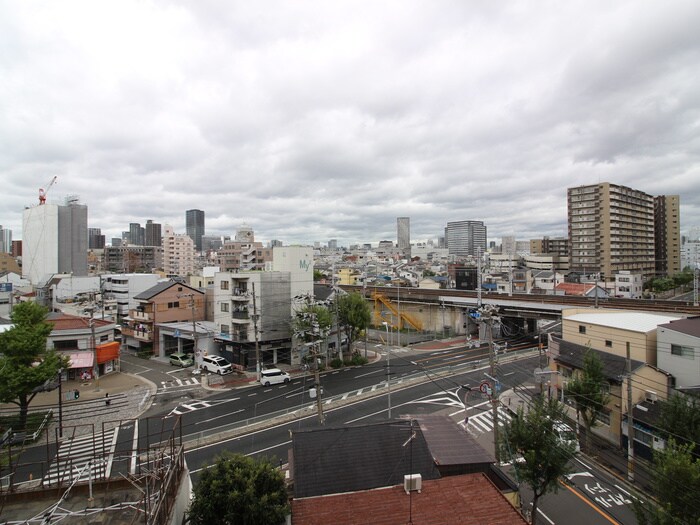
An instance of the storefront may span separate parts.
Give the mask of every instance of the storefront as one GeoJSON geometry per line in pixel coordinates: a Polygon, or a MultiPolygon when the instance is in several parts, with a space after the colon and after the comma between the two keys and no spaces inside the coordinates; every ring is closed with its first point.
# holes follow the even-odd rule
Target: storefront
{"type": "Polygon", "coordinates": [[[117,341],[112,341],[96,346],[97,363],[99,375],[102,376],[119,370],[120,348],[121,344],[117,341]]]}
{"type": "Polygon", "coordinates": [[[88,381],[92,380],[94,372],[94,356],[93,352],[85,350],[87,351],[58,352],[69,359],[67,374],[67,380],[73,380],[88,381]]]}

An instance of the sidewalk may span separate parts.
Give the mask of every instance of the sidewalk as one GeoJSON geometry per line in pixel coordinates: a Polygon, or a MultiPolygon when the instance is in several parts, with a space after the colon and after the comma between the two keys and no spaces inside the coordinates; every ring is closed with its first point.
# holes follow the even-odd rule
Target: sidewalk
{"type": "MultiPolygon", "coordinates": [[[[127,373],[115,372],[99,378],[99,381],[64,381],[61,385],[62,398],[60,404],[64,428],[76,426],[76,436],[88,432],[87,427],[99,428],[105,423],[136,418],[150,408],[156,389],[156,385],[144,378],[127,373]],[[76,389],[79,394],[78,399],[74,399],[72,394],[76,389]],[[111,402],[106,403],[106,394],[111,402]]],[[[58,427],[59,409],[59,391],[55,390],[37,394],[29,406],[30,412],[53,409],[53,416],[47,430],[53,435],[54,429],[58,427]]],[[[19,412],[17,405],[8,403],[0,405],[0,412],[5,413],[19,412]]]]}

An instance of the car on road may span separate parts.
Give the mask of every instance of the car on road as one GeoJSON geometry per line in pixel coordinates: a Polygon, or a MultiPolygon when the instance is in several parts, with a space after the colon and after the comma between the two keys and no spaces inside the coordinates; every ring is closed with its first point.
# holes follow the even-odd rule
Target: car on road
{"type": "Polygon", "coordinates": [[[571,427],[564,423],[559,422],[555,422],[553,429],[559,441],[564,444],[571,446],[575,454],[580,452],[580,445],[577,437],[575,431],[571,427]]]}
{"type": "Polygon", "coordinates": [[[264,386],[268,386],[274,384],[284,383],[288,383],[291,378],[289,374],[277,368],[261,370],[261,376],[260,383],[264,386]]]}
{"type": "Polygon", "coordinates": [[[204,356],[202,359],[201,367],[203,370],[221,375],[232,373],[233,370],[231,365],[225,358],[218,356],[204,356]]]}
{"type": "Polygon", "coordinates": [[[169,360],[171,366],[178,366],[182,368],[193,366],[194,362],[191,354],[187,354],[180,352],[175,352],[170,355],[169,360]]]}

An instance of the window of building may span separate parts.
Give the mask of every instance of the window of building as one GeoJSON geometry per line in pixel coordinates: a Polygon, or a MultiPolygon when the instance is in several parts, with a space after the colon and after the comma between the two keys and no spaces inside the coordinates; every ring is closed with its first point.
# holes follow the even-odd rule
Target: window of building
{"type": "Polygon", "coordinates": [[[608,348],[612,348],[613,344],[611,340],[605,340],[605,346],[608,348]]]}
{"type": "Polygon", "coordinates": [[[229,290],[229,282],[225,280],[220,282],[220,289],[223,290],[229,290]]]}
{"type": "Polygon", "coordinates": [[[54,341],[53,343],[54,349],[59,350],[74,350],[79,348],[77,340],[65,340],[61,341],[54,341]]]}
{"type": "Polygon", "coordinates": [[[229,325],[225,324],[221,324],[223,325],[220,325],[220,332],[223,334],[229,334],[229,325]]]}
{"type": "Polygon", "coordinates": [[[168,308],[179,308],[180,304],[179,301],[174,301],[176,302],[168,302],[168,308]]]}
{"type": "Polygon", "coordinates": [[[579,325],[579,333],[582,334],[586,334],[586,327],[582,325],[579,325]]]}
{"type": "Polygon", "coordinates": [[[694,359],[694,350],[692,347],[688,347],[679,345],[671,344],[671,354],[685,358],[694,359]]]}
{"type": "Polygon", "coordinates": [[[229,313],[229,306],[228,302],[222,302],[221,305],[221,312],[227,313],[228,311],[229,313]]]}

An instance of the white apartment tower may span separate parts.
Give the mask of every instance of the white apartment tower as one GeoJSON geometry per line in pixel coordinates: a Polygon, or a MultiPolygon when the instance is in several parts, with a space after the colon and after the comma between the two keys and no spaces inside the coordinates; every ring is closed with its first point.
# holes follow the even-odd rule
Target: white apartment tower
{"type": "Polygon", "coordinates": [[[80,204],[76,196],[66,199],[66,205],[48,204],[41,204],[27,208],[23,211],[23,226],[22,231],[23,247],[23,257],[22,276],[34,284],[41,282],[45,277],[59,273],[73,274],[75,276],[87,276],[88,229],[87,206],[80,204]]]}
{"type": "Polygon", "coordinates": [[[175,276],[186,276],[194,273],[194,269],[195,251],[194,242],[187,234],[175,234],[172,226],[166,224],[164,230],[163,241],[163,268],[166,275],[175,276]]]}

